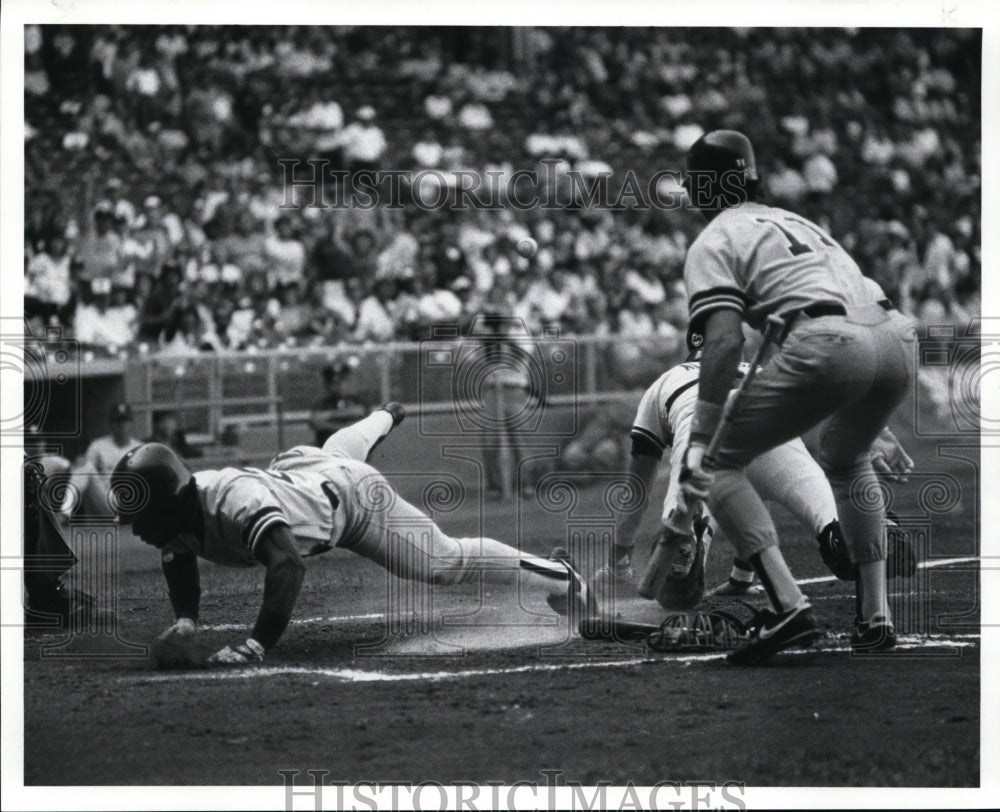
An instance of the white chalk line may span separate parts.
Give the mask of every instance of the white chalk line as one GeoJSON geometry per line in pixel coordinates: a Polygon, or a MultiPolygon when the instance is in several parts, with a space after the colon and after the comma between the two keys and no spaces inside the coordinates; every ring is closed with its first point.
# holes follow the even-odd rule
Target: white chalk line
{"type": "MultiPolygon", "coordinates": [[[[321,623],[332,625],[344,625],[360,621],[373,620],[378,620],[390,617],[401,619],[414,616],[414,612],[395,613],[391,615],[382,612],[352,615],[320,616],[292,619],[290,625],[305,625],[321,623]]],[[[231,623],[227,624],[203,624],[198,628],[208,631],[237,631],[251,628],[251,624],[241,623],[231,623]]]]}
{"type": "MultiPolygon", "coordinates": [[[[964,563],[980,563],[980,557],[958,557],[960,558],[940,559],[933,559],[917,563],[918,569],[932,569],[964,563]]],[[[832,575],[802,579],[798,579],[797,582],[800,586],[813,584],[835,582],[839,580],[832,575]]]]}
{"type": "MultiPolygon", "coordinates": [[[[670,655],[612,660],[591,660],[565,663],[533,664],[510,667],[400,673],[344,668],[315,668],[295,666],[262,666],[232,670],[207,671],[192,671],[146,675],[132,675],[119,678],[119,682],[138,684],[186,681],[253,680],[287,676],[330,679],[337,682],[354,684],[378,682],[435,682],[517,674],[617,668],[708,662],[725,659],[725,651],[699,654],[670,655]]],[[[950,648],[974,648],[978,646],[979,634],[957,634],[944,637],[931,638],[915,635],[900,635],[895,651],[950,648]]],[[[820,653],[851,653],[850,645],[846,644],[832,644],[782,652],[780,656],[805,656],[820,653]]],[[[894,656],[887,652],[886,657],[894,656]]]]}
{"type": "MultiPolygon", "coordinates": [[[[415,612],[395,613],[374,612],[365,614],[332,616],[320,616],[292,619],[289,625],[309,625],[314,624],[345,625],[361,621],[383,620],[388,618],[399,619],[414,617],[415,612]]],[[[962,557],[964,558],[934,559],[919,563],[917,568],[930,569],[964,563],[980,562],[978,557],[962,557]]],[[[206,631],[240,631],[252,628],[252,624],[244,623],[231,623],[227,624],[204,624],[199,627],[206,631]]],[[[797,580],[798,585],[838,582],[835,576],[829,575],[797,580]]],[[[762,591],[756,584],[750,595],[757,595],[762,591]]]]}

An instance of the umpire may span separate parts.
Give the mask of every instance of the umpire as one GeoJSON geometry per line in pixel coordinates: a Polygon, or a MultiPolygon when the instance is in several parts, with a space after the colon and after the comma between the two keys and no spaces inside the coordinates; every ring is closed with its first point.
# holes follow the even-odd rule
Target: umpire
{"type": "Polygon", "coordinates": [[[914,329],[838,243],[815,224],[791,212],[761,203],[754,149],[746,136],[734,130],[705,133],[689,150],[684,184],[693,205],[710,221],[689,249],[684,270],[692,328],[705,336],[697,403],[681,481],[689,502],[707,497],[709,508],[743,559],[751,561],[775,609],[758,615],[749,643],[729,655],[731,663],[754,664],[783,649],[810,644],[820,635],[813,613],[782,557],[773,520],[743,471],[755,457],[801,434],[829,417],[820,437],[819,461],[831,484],[856,575],[856,616],[851,643],[855,650],[883,650],[895,647],[896,637],[886,598],[884,504],[870,459],[870,446],[906,393],[912,374],[914,329]],[[786,323],[776,354],[747,388],[745,400],[727,428],[711,473],[705,470],[705,449],[720,423],[727,394],[732,387],[743,344],[741,321],[758,330],[775,313],[786,323]]]}

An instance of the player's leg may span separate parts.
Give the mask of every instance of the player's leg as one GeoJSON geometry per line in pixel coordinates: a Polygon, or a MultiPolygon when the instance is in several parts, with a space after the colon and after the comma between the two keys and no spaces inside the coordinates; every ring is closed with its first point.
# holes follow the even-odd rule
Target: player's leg
{"type": "Polygon", "coordinates": [[[857,398],[855,385],[865,392],[874,377],[876,362],[866,346],[854,340],[853,329],[825,323],[830,319],[820,319],[793,335],[781,348],[771,363],[755,377],[728,429],[723,445],[717,456],[717,468],[708,503],[714,517],[734,545],[739,556],[752,564],[777,613],[762,619],[760,632],[729,658],[735,662],[753,662],[780,649],[812,640],[819,632],[809,606],[781,554],[774,522],[744,470],[755,458],[802,434],[833,411],[857,398]]]}
{"type": "Polygon", "coordinates": [[[365,462],[381,442],[405,417],[405,411],[400,403],[391,402],[377,409],[365,418],[335,432],[323,445],[322,450],[331,455],[365,462]]]}
{"type": "Polygon", "coordinates": [[[401,497],[375,469],[368,467],[368,471],[354,480],[344,536],[337,545],[377,562],[396,577],[432,584],[449,585],[473,582],[481,578],[486,582],[535,590],[544,595],[564,596],[582,586],[566,564],[521,552],[513,547],[488,537],[454,538],[443,532],[429,516],[401,497]]]}
{"type": "Polygon", "coordinates": [[[834,575],[843,580],[853,580],[852,566],[838,517],[835,498],[830,484],[823,470],[809,452],[800,438],[795,438],[758,457],[747,468],[748,478],[764,500],[780,504],[796,517],[816,538],[823,561],[834,575]]]}
{"type": "Polygon", "coordinates": [[[795,438],[765,453],[753,460],[747,468],[747,475],[751,483],[764,500],[778,503],[790,512],[815,535],[820,534],[826,526],[837,519],[836,503],[829,483],[822,469],[809,452],[800,438],[795,438]]]}
{"type": "Polygon", "coordinates": [[[870,460],[869,447],[901,399],[909,378],[900,381],[901,386],[878,386],[866,397],[835,414],[825,428],[821,439],[820,458],[834,491],[846,543],[856,570],[857,606],[857,624],[860,630],[871,628],[872,647],[891,645],[890,638],[894,637],[886,591],[886,562],[887,548],[884,498],[870,460]]]}

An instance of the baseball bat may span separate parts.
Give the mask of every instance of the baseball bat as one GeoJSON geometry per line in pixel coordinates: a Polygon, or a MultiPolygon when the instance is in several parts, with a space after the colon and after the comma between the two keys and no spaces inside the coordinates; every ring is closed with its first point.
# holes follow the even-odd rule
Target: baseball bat
{"type": "MultiPolygon", "coordinates": [[[[714,465],[714,458],[720,448],[726,432],[738,410],[747,389],[753,380],[768,348],[778,338],[785,326],[785,322],[780,316],[773,314],[768,316],[762,340],[751,362],[748,370],[732,396],[727,399],[721,419],[712,436],[706,450],[704,461],[704,468],[709,471],[714,465]]],[[[675,532],[661,533],[655,546],[638,589],[639,596],[648,599],[654,599],[668,573],[668,565],[678,545],[669,542],[682,536],[675,532]]]]}

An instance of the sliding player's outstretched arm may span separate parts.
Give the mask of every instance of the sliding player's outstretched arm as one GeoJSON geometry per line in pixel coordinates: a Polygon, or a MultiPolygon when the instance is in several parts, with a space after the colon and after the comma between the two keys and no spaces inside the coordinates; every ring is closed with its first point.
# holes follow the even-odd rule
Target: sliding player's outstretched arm
{"type": "Polygon", "coordinates": [[[254,557],[266,567],[263,602],[251,635],[244,643],[223,648],[209,658],[209,663],[228,664],[243,664],[262,660],[264,653],[276,644],[287,627],[301,588],[305,571],[305,565],[294,544],[294,539],[287,525],[276,523],[266,529],[254,548],[254,557]]]}

